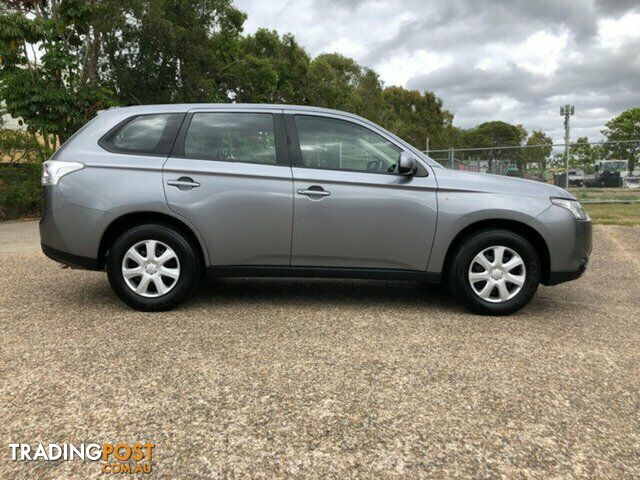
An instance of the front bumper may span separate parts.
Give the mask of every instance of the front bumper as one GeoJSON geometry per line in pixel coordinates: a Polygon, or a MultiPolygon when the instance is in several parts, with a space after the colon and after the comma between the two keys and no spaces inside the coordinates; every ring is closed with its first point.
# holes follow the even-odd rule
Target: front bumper
{"type": "Polygon", "coordinates": [[[551,261],[548,277],[543,280],[543,284],[548,285],[554,285],[576,279],[582,276],[588,265],[589,259],[592,249],[592,224],[590,220],[578,220],[572,219],[567,230],[562,232],[560,239],[561,246],[557,245],[556,246],[550,245],[551,261]],[[562,258],[559,257],[561,253],[562,258]]]}
{"type": "Polygon", "coordinates": [[[545,285],[550,286],[555,285],[573,280],[579,278],[583,275],[586,270],[588,262],[586,258],[580,261],[580,266],[577,271],[557,272],[549,272],[549,275],[547,279],[544,283],[545,285]]]}

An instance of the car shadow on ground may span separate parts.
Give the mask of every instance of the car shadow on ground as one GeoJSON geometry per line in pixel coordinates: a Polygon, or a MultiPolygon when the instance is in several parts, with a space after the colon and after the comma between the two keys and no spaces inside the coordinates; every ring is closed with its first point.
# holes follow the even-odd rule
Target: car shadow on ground
{"type": "Polygon", "coordinates": [[[436,307],[448,310],[464,311],[444,286],[410,281],[390,281],[368,280],[280,278],[221,278],[203,280],[190,303],[201,305],[214,301],[219,304],[248,303],[281,304],[301,306],[311,306],[388,307],[408,306],[413,307],[436,307]]]}
{"type": "MultiPolygon", "coordinates": [[[[278,278],[207,278],[203,279],[192,297],[176,309],[187,311],[193,308],[204,309],[208,307],[243,308],[249,307],[260,308],[289,307],[321,309],[335,307],[364,310],[374,308],[381,309],[392,308],[399,312],[431,311],[441,314],[468,315],[483,318],[472,314],[452,295],[444,285],[410,281],[392,281],[348,279],[278,278]]],[[[95,282],[85,282],[82,294],[83,300],[90,298],[93,306],[108,306],[134,311],[118,300],[111,289],[105,276],[100,275],[95,282]]],[[[581,304],[559,302],[555,295],[549,296],[549,288],[538,292],[527,307],[513,315],[519,316],[525,313],[540,314],[550,310],[556,315],[573,311],[581,304]]],[[[77,301],[71,294],[67,302],[77,301]]]]}

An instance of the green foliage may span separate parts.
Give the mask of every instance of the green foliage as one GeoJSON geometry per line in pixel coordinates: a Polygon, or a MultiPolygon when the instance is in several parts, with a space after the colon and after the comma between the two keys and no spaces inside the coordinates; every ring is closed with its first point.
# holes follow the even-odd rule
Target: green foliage
{"type": "Polygon", "coordinates": [[[602,159],[604,153],[602,147],[590,145],[587,137],[581,137],[576,140],[575,144],[571,146],[569,158],[569,166],[576,168],[581,168],[585,173],[590,174],[595,172],[594,165],[598,160],[602,159]]]}
{"type": "MultiPolygon", "coordinates": [[[[636,140],[640,139],[640,107],[635,107],[627,110],[607,123],[603,132],[608,141],[615,141],[636,140]]],[[[629,171],[635,170],[637,164],[640,156],[640,142],[611,145],[606,146],[605,152],[609,157],[629,161],[629,171]]]]}
{"type": "Polygon", "coordinates": [[[523,161],[521,149],[500,148],[507,147],[521,146],[528,135],[526,131],[521,125],[514,125],[501,121],[489,121],[481,124],[474,128],[467,130],[463,133],[463,141],[466,147],[471,147],[490,148],[490,150],[479,150],[478,158],[488,160],[490,170],[494,160],[515,161],[522,166],[523,161]]]}
{"type": "Polygon", "coordinates": [[[12,116],[24,120],[31,132],[40,132],[47,145],[55,143],[55,137],[63,141],[100,109],[116,104],[195,102],[228,102],[305,104],[350,111],[380,123],[415,145],[424,149],[427,137],[435,143],[445,142],[457,131],[451,125],[452,115],[442,109],[442,101],[430,92],[411,91],[400,87],[384,88],[376,72],[360,66],[352,59],[336,53],[322,54],[312,60],[291,34],[282,36],[274,31],[260,29],[253,35],[241,36],[246,15],[234,7],[230,0],[104,0],[98,1],[60,0],[56,2],[13,2],[0,9],[0,91],[12,116]],[[33,45],[39,45],[38,62],[33,45]]]}
{"type": "Polygon", "coordinates": [[[553,140],[540,130],[534,130],[527,140],[526,146],[531,148],[526,148],[522,150],[521,161],[523,167],[534,164],[540,169],[544,170],[546,167],[547,161],[552,152],[553,140]]]}
{"type": "Polygon", "coordinates": [[[27,125],[30,132],[39,132],[47,143],[51,142],[50,136],[57,136],[61,141],[65,140],[98,110],[112,104],[110,93],[105,87],[89,81],[85,74],[84,39],[88,34],[92,11],[91,4],[81,0],[62,0],[58,2],[25,2],[12,7],[5,6],[0,17],[0,96],[5,102],[7,110],[16,118],[21,118],[27,125]],[[41,55],[36,55],[34,44],[38,46],[41,55]]]}
{"type": "Polygon", "coordinates": [[[426,137],[434,138],[434,144],[438,139],[438,135],[443,129],[445,117],[442,107],[442,101],[431,92],[421,92],[393,86],[385,88],[382,94],[383,117],[379,123],[410,143],[422,149],[426,148],[426,137]]]}
{"type": "Polygon", "coordinates": [[[310,60],[305,50],[299,46],[292,35],[279,36],[277,32],[264,29],[259,29],[255,34],[245,37],[239,42],[240,52],[237,60],[229,67],[229,73],[233,79],[232,95],[234,100],[241,103],[269,103],[302,104],[306,102],[306,87],[308,79],[310,60]]]}
{"type": "Polygon", "coordinates": [[[527,135],[527,133],[521,125],[514,125],[501,121],[491,121],[485,122],[470,130],[465,136],[465,142],[471,146],[486,147],[513,146],[518,146],[522,144],[527,135]]]}
{"type": "Polygon", "coordinates": [[[105,0],[98,5],[96,15],[96,28],[99,33],[104,53],[99,59],[100,74],[104,83],[113,88],[121,104],[138,104],[185,102],[228,102],[228,91],[234,88],[232,82],[234,78],[229,69],[239,60],[241,51],[240,35],[246,15],[232,6],[230,0],[105,0]]]}
{"type": "Polygon", "coordinates": [[[40,180],[41,164],[33,163],[10,164],[6,163],[0,163],[0,221],[20,218],[26,216],[39,216],[42,212],[42,188],[40,184],[40,180]]]}
{"type": "Polygon", "coordinates": [[[352,59],[336,53],[319,55],[310,64],[306,102],[310,104],[327,108],[342,109],[353,112],[356,110],[358,103],[356,90],[362,75],[362,68],[352,59]]]}
{"type": "Polygon", "coordinates": [[[29,132],[4,129],[0,129],[0,161],[11,163],[24,162],[41,162],[47,159],[53,152],[40,142],[35,134],[29,132]]]}

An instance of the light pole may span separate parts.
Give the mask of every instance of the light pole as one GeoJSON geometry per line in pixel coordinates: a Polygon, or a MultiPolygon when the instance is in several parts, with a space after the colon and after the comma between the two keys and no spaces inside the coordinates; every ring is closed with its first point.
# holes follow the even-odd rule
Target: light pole
{"type": "Polygon", "coordinates": [[[565,117],[564,121],[565,131],[565,188],[568,189],[569,187],[569,153],[570,149],[569,145],[570,139],[570,118],[575,112],[575,107],[568,104],[560,107],[560,115],[565,117]]]}

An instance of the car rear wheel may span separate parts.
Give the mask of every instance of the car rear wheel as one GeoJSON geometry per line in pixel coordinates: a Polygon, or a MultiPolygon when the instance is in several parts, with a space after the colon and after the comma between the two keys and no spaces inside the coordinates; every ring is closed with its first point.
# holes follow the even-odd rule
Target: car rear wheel
{"type": "Polygon", "coordinates": [[[476,313],[488,315],[505,315],[515,312],[527,304],[536,292],[540,281],[541,272],[540,261],[534,247],[523,237],[513,231],[494,229],[479,232],[466,238],[459,247],[452,260],[448,273],[448,282],[450,290],[466,307],[476,313]]]}
{"type": "Polygon", "coordinates": [[[111,286],[120,299],[133,308],[144,311],[158,311],[169,310],[188,298],[198,285],[201,269],[195,249],[188,239],[172,228],[156,224],[145,224],[131,229],[120,236],[109,249],[106,260],[106,268],[111,286]]]}

